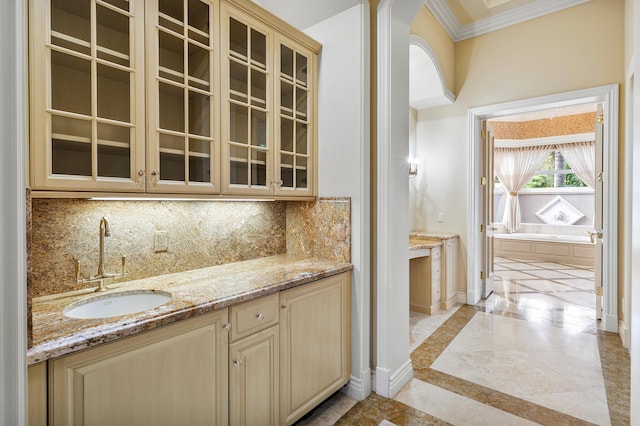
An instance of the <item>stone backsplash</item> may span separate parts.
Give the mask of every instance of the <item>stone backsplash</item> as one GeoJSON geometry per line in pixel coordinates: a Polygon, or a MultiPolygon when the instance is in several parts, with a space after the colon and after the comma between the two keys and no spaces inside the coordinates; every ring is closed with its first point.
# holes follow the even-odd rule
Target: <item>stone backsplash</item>
{"type": "Polygon", "coordinates": [[[305,202],[291,202],[287,204],[286,245],[286,250],[290,253],[299,253],[309,257],[319,257],[338,261],[351,262],[351,206],[349,198],[320,198],[315,201],[305,202]]]}
{"type": "Polygon", "coordinates": [[[109,219],[111,235],[104,239],[106,272],[121,272],[121,256],[127,256],[127,272],[126,281],[290,252],[316,257],[350,261],[350,199],[331,198],[312,201],[225,202],[191,201],[106,201],[67,199],[32,199],[32,292],[35,297],[75,290],[98,284],[77,284],[75,278],[75,258],[81,262],[80,274],[82,278],[97,274],[99,254],[99,225],[103,215],[109,219]]]}

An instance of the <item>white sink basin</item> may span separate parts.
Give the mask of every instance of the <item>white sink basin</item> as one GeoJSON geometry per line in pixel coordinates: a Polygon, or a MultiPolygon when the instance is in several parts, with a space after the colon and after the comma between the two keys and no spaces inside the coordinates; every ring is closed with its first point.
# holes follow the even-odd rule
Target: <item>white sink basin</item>
{"type": "Polygon", "coordinates": [[[65,308],[64,313],[67,317],[82,319],[86,319],[107,318],[140,312],[154,308],[170,301],[172,297],[170,293],[161,291],[151,290],[133,290],[101,295],[79,301],[72,304],[65,308]]]}

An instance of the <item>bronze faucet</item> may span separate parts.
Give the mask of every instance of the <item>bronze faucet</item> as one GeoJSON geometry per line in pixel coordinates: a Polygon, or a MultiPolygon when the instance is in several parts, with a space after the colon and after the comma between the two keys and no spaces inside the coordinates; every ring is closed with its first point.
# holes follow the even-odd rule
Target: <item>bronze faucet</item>
{"type": "Polygon", "coordinates": [[[99,284],[95,291],[100,292],[108,290],[108,288],[105,284],[105,278],[111,278],[124,277],[126,274],[126,256],[122,256],[122,263],[121,265],[122,269],[120,273],[111,273],[105,272],[104,261],[104,238],[111,236],[109,222],[106,217],[102,217],[100,222],[99,233],[99,262],[97,275],[84,279],[80,277],[80,261],[76,259],[75,264],[76,282],[79,284],[95,282],[98,282],[99,284]]]}

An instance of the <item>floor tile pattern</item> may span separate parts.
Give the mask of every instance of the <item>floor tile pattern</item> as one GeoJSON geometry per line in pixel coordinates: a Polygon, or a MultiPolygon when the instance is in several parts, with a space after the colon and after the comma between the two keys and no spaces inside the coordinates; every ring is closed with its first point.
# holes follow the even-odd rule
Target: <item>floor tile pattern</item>
{"type": "Polygon", "coordinates": [[[414,377],[392,400],[375,394],[360,402],[336,394],[300,424],[327,425],[440,425],[444,424],[465,425],[629,425],[629,353],[622,347],[619,335],[601,330],[599,321],[595,320],[595,297],[593,293],[593,268],[549,262],[533,262],[521,259],[500,259],[496,260],[495,293],[475,306],[462,305],[434,315],[410,313],[410,345],[414,377]],[[339,413],[349,410],[336,421],[338,414],[328,415],[333,409],[325,407],[336,399],[339,413]]]}

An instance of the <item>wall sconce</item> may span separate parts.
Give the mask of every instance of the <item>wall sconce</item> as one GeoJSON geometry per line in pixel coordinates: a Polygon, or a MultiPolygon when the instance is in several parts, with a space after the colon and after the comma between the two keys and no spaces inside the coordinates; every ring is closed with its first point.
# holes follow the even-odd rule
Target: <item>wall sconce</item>
{"type": "Polygon", "coordinates": [[[418,171],[418,159],[414,158],[410,156],[408,159],[409,165],[409,177],[414,177],[417,175],[418,171]]]}

